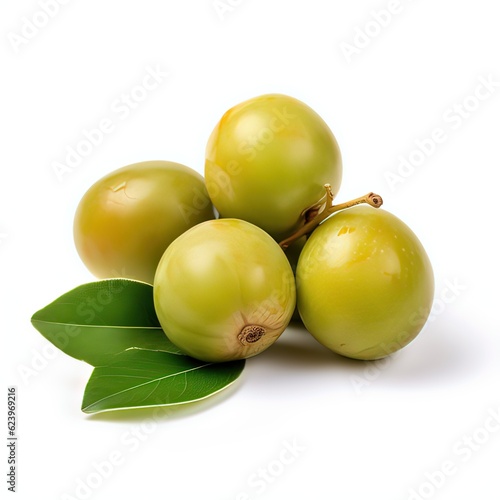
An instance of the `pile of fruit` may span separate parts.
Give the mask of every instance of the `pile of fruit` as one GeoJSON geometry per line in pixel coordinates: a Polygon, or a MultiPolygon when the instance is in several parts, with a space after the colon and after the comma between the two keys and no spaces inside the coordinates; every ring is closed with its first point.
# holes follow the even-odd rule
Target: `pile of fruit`
{"type": "MultiPolygon", "coordinates": [[[[381,208],[382,198],[372,193],[346,203],[333,203],[342,180],[342,161],[337,141],[325,121],[309,106],[287,95],[271,94],[250,99],[228,110],[216,125],[207,143],[204,177],[187,166],[167,161],[150,161],[128,165],[98,180],[84,195],[75,214],[74,235],[77,251],[90,271],[104,282],[150,286],[152,295],[152,311],[172,348],[170,354],[222,365],[255,356],[271,346],[292,321],[300,321],[319,342],[336,353],[356,359],[374,360],[399,350],[415,338],[425,324],[432,305],[434,286],[432,267],[423,246],[411,229],[395,216],[381,208]]],[[[61,347],[40,323],[47,323],[42,310],[33,317],[33,324],[65,353],[79,335],[68,335],[67,344],[61,347]]],[[[112,357],[94,367],[115,366],[112,357]]],[[[146,349],[132,342],[125,350],[146,349]]],[[[100,306],[104,310],[112,288],[100,306]]],[[[161,346],[150,351],[162,352],[161,346]]]]}

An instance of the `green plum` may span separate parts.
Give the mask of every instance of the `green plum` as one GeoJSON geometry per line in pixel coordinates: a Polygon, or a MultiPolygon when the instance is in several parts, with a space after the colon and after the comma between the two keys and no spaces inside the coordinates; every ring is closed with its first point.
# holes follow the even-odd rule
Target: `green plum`
{"type": "Polygon", "coordinates": [[[228,110],[222,117],[210,136],[206,149],[205,174],[208,192],[221,217],[233,217],[248,221],[262,228],[278,241],[289,236],[305,223],[308,211],[316,209],[324,202],[325,194],[324,184],[329,184],[336,195],[341,184],[342,172],[341,154],[336,139],[325,121],[312,109],[304,103],[292,97],[280,94],[266,94],[243,102],[228,110]]]}
{"type": "Polygon", "coordinates": [[[434,279],[431,264],[424,247],[409,227],[398,218],[387,211],[364,206],[358,206],[337,213],[318,226],[310,236],[301,253],[297,267],[297,299],[298,309],[304,324],[310,333],[321,343],[336,353],[353,358],[367,360],[382,358],[404,347],[418,335],[426,321],[432,305],[434,290],[434,279]]]}
{"type": "Polygon", "coordinates": [[[77,250],[83,262],[94,275],[100,278],[121,277],[137,279],[152,284],[158,263],[168,245],[181,234],[196,224],[214,218],[214,210],[201,175],[185,165],[167,161],[147,161],[129,165],[114,171],[99,180],[89,188],[78,205],[74,220],[74,239],[77,250]]]}
{"type": "Polygon", "coordinates": [[[174,241],[166,250],[157,268],[153,291],[155,308],[161,325],[169,339],[188,355],[209,362],[220,362],[247,358],[258,354],[273,344],[289,324],[296,302],[295,282],[291,267],[282,249],[265,231],[243,220],[228,218],[204,222],[189,230],[174,241]]]}

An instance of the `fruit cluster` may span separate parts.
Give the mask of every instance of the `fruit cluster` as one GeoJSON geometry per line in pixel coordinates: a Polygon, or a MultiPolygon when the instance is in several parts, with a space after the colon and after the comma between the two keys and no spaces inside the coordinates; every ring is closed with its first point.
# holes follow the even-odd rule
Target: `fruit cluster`
{"type": "Polygon", "coordinates": [[[333,202],[342,180],[342,161],[337,141],[325,121],[306,104],[289,96],[272,94],[250,99],[228,110],[216,125],[207,143],[204,177],[182,164],[164,161],[150,161],[126,166],[100,179],[84,195],[75,214],[74,237],[78,253],[91,272],[99,278],[124,277],[153,284],[155,310],[168,339],[186,354],[203,361],[222,362],[252,357],[272,345],[295,317],[318,341],[336,353],[358,359],[379,359],[405,346],[421,331],[432,305],[434,286],[432,267],[423,246],[411,229],[395,216],[379,208],[383,199],[374,193],[337,206],[333,202]]]}

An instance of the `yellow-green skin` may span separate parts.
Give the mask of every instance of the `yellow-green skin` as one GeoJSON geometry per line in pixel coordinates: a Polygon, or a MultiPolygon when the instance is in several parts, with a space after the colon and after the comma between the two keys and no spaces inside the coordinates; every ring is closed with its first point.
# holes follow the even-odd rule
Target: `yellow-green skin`
{"type": "Polygon", "coordinates": [[[211,134],[206,149],[205,176],[209,195],[221,216],[239,218],[250,222],[262,228],[279,241],[290,235],[304,223],[304,213],[319,202],[325,195],[324,183],[331,184],[333,193],[337,194],[342,176],[342,164],[340,151],[336,140],[327,124],[313,109],[297,99],[282,94],[267,94],[242,102],[225,113],[211,134]]]}
{"type": "Polygon", "coordinates": [[[342,211],[328,219],[315,230],[308,240],[300,256],[297,268],[297,297],[299,311],[305,326],[318,341],[336,353],[356,359],[371,360],[384,357],[402,348],[416,337],[426,321],[432,305],[434,290],[434,279],[431,264],[424,248],[410,228],[395,216],[384,210],[359,206],[342,211]]]}
{"type": "Polygon", "coordinates": [[[204,361],[219,362],[248,358],[265,350],[276,340],[289,324],[296,302],[296,293],[293,273],[285,254],[274,240],[261,229],[245,221],[234,219],[221,219],[202,223],[183,234],[170,245],[159,263],[154,282],[154,304],[161,325],[169,339],[188,355],[204,361]]]}
{"type": "Polygon", "coordinates": [[[126,277],[152,284],[158,262],[169,244],[181,234],[196,224],[214,218],[214,210],[201,175],[187,166],[169,161],[147,161],[129,165],[114,171],[99,180],[89,188],[78,205],[74,221],[74,239],[77,250],[83,262],[97,278],[126,277]]]}

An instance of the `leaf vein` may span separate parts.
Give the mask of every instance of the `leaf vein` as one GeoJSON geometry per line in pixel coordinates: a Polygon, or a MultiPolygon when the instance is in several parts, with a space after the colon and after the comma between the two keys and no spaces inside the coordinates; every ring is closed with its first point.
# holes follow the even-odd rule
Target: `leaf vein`
{"type": "MultiPolygon", "coordinates": [[[[148,381],[138,385],[124,389],[122,390],[104,397],[87,406],[89,408],[95,406],[104,401],[111,398],[139,388],[147,385],[151,383],[158,383],[171,377],[178,376],[199,369],[212,365],[214,363],[209,363],[178,372],[154,379],[148,381]]],[[[116,375],[120,377],[120,374],[116,375]]]]}

